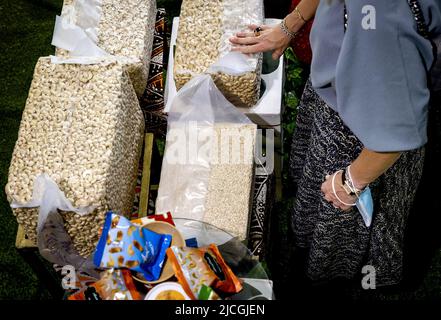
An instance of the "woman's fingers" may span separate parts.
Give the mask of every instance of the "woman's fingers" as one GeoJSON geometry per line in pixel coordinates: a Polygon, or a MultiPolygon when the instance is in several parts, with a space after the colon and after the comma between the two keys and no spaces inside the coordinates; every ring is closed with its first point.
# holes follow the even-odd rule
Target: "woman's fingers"
{"type": "Polygon", "coordinates": [[[254,32],[257,27],[261,27],[261,31],[263,31],[271,29],[271,27],[269,26],[263,25],[259,26],[255,25],[251,25],[247,27],[253,32],[245,32],[247,31],[237,32],[234,36],[240,38],[255,37],[255,33],[254,32]]]}
{"type": "Polygon", "coordinates": [[[278,60],[283,54],[285,52],[280,49],[276,49],[276,51],[275,49],[272,55],[273,60],[278,60]]]}
{"type": "Polygon", "coordinates": [[[259,43],[259,37],[254,37],[254,36],[252,37],[234,37],[230,38],[230,42],[234,43],[232,44],[247,45],[253,45],[259,43]]]}
{"type": "Polygon", "coordinates": [[[321,192],[326,195],[327,193],[326,183],[322,183],[321,188],[321,192]]]}
{"type": "Polygon", "coordinates": [[[341,208],[341,210],[346,212],[352,209],[354,207],[350,206],[343,205],[341,208]]]}
{"type": "Polygon", "coordinates": [[[334,199],[330,196],[327,194],[324,195],[325,200],[331,203],[335,202],[334,201],[334,199]]]}
{"type": "Polygon", "coordinates": [[[252,24],[248,26],[249,29],[254,31],[257,27],[259,27],[263,30],[267,30],[271,28],[271,26],[265,25],[260,25],[252,24]]]}
{"type": "Polygon", "coordinates": [[[332,187],[332,176],[330,175],[326,175],[325,177],[325,181],[323,182],[321,186],[321,190],[323,194],[324,199],[332,205],[333,207],[342,211],[349,211],[352,207],[353,206],[348,206],[343,203],[335,196],[334,191],[332,187]]]}
{"type": "Polygon", "coordinates": [[[249,37],[255,37],[254,33],[252,32],[237,32],[235,36],[240,38],[249,37]]]}
{"type": "Polygon", "coordinates": [[[233,46],[232,51],[242,52],[241,53],[247,54],[258,53],[264,51],[262,46],[260,45],[262,44],[256,44],[252,45],[238,47],[234,47],[233,46]]]}
{"type": "Polygon", "coordinates": [[[330,180],[329,182],[329,177],[327,174],[325,182],[321,185],[321,190],[324,196],[324,199],[328,202],[335,208],[340,210],[341,208],[341,204],[335,197],[330,190],[330,184],[329,186],[330,180]]]}

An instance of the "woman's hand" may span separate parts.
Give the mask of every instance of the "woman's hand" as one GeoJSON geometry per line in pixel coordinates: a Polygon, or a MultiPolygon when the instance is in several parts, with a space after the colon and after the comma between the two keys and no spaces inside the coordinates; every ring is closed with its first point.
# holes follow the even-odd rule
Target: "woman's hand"
{"type": "Polygon", "coordinates": [[[347,211],[352,208],[353,205],[348,204],[354,204],[357,200],[356,196],[351,196],[346,193],[342,186],[342,171],[336,173],[335,178],[333,179],[334,174],[326,176],[326,180],[322,183],[321,190],[324,194],[324,198],[329,202],[336,208],[340,209],[344,211],[347,211]],[[335,196],[332,184],[334,180],[334,185],[336,195],[337,194],[338,198],[335,196]]]}
{"type": "Polygon", "coordinates": [[[230,42],[235,45],[232,50],[246,54],[270,51],[273,51],[272,58],[275,60],[279,59],[290,44],[291,38],[283,32],[279,25],[273,26],[263,25],[259,27],[262,29],[259,36],[254,36],[254,30],[260,26],[254,25],[250,25],[249,28],[252,32],[239,32],[234,37],[230,38],[230,42]]]}
{"type": "MultiPolygon", "coordinates": [[[[354,187],[360,190],[364,189],[368,184],[374,181],[383,174],[398,161],[401,155],[401,152],[377,152],[364,148],[360,154],[350,166],[346,169],[351,178],[354,187]]],[[[324,197],[328,202],[332,203],[335,207],[345,211],[352,207],[342,203],[342,201],[348,204],[354,204],[357,200],[355,196],[351,197],[345,191],[342,186],[342,173],[341,171],[336,174],[334,181],[335,192],[339,198],[335,196],[332,185],[333,175],[328,175],[321,187],[324,197]]]]}
{"type": "MultiPolygon", "coordinates": [[[[230,42],[234,45],[233,50],[246,54],[262,52],[273,51],[272,57],[275,60],[279,59],[290,44],[292,38],[282,30],[281,25],[270,26],[264,25],[260,26],[262,30],[259,36],[255,37],[254,30],[259,27],[258,25],[250,25],[249,28],[251,32],[239,32],[234,37],[230,38],[230,42]]],[[[318,0],[302,0],[297,6],[294,11],[285,17],[284,22],[286,27],[290,33],[295,34],[302,28],[307,21],[313,18],[320,1],[318,0]]]]}

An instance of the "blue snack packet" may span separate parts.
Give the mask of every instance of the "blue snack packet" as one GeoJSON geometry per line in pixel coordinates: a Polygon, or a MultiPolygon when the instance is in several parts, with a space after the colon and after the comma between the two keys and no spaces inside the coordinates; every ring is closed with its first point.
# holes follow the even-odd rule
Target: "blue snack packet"
{"type": "Polygon", "coordinates": [[[166,251],[171,243],[172,236],[167,234],[159,234],[133,224],[126,218],[108,211],[102,232],[94,256],[94,263],[96,267],[103,268],[127,268],[140,273],[144,276],[147,281],[155,281],[160,277],[166,255],[166,251]]]}

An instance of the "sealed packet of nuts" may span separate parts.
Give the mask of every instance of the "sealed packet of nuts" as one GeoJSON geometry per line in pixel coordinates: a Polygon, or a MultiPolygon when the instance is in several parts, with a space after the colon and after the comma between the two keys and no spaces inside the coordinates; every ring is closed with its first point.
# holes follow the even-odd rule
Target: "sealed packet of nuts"
{"type": "Polygon", "coordinates": [[[140,227],[133,224],[126,218],[109,212],[106,217],[102,233],[94,255],[94,262],[96,267],[107,268],[128,268],[136,272],[140,272],[148,281],[155,281],[160,277],[166,255],[166,249],[170,246],[172,235],[158,234],[145,228],[140,227]]]}
{"type": "Polygon", "coordinates": [[[212,0],[208,1],[202,0],[183,0],[181,8],[174,60],[174,77],[177,89],[181,89],[191,78],[198,74],[209,73],[218,87],[229,101],[238,107],[253,107],[259,100],[262,63],[262,53],[246,55],[231,52],[232,46],[229,39],[238,32],[247,30],[249,25],[262,25],[264,21],[264,11],[263,0],[212,0]]]}
{"type": "Polygon", "coordinates": [[[43,221],[40,201],[35,202],[43,193],[34,188],[37,176],[44,174],[53,180],[73,208],[82,209],[81,211],[58,207],[56,197],[48,198],[63,218],[66,230],[72,241],[74,247],[82,257],[88,257],[95,249],[99,236],[98,229],[103,224],[106,212],[110,209],[122,214],[128,214],[133,206],[134,189],[144,134],[144,119],[139,103],[125,67],[118,63],[100,64],[52,64],[50,57],[41,57],[37,62],[28,96],[20,124],[20,128],[9,168],[8,181],[5,190],[14,214],[30,240],[36,242],[39,221],[43,221]]]}
{"type": "Polygon", "coordinates": [[[68,300],[140,300],[143,298],[136,288],[133,279],[129,270],[117,270],[113,269],[104,271],[101,276],[101,279],[80,291],[68,297],[68,300]]]}
{"type": "Polygon", "coordinates": [[[210,246],[202,248],[191,248],[185,247],[181,248],[174,246],[170,247],[167,251],[168,258],[172,261],[175,274],[181,284],[188,295],[193,299],[205,300],[212,299],[219,299],[219,296],[238,293],[242,290],[242,285],[240,281],[225,262],[216,245],[212,244],[210,246]]]}

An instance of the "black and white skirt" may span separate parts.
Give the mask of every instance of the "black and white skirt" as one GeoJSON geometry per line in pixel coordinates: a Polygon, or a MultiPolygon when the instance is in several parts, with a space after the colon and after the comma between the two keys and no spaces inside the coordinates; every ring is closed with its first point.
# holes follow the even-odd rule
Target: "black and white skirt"
{"type": "Polygon", "coordinates": [[[424,148],[405,152],[391,168],[371,185],[374,202],[374,215],[371,227],[366,227],[356,207],[348,212],[343,212],[335,208],[325,200],[320,189],[326,175],[348,166],[361,152],[363,145],[342,121],[336,112],[328,106],[317,94],[308,80],[299,108],[297,119],[297,128],[294,136],[290,161],[291,174],[298,189],[292,215],[292,225],[297,246],[309,249],[307,265],[307,275],[313,280],[329,280],[339,278],[351,279],[361,275],[362,266],[369,265],[376,269],[376,286],[397,284],[401,280],[403,264],[403,244],[406,222],[423,169],[424,148]]]}

